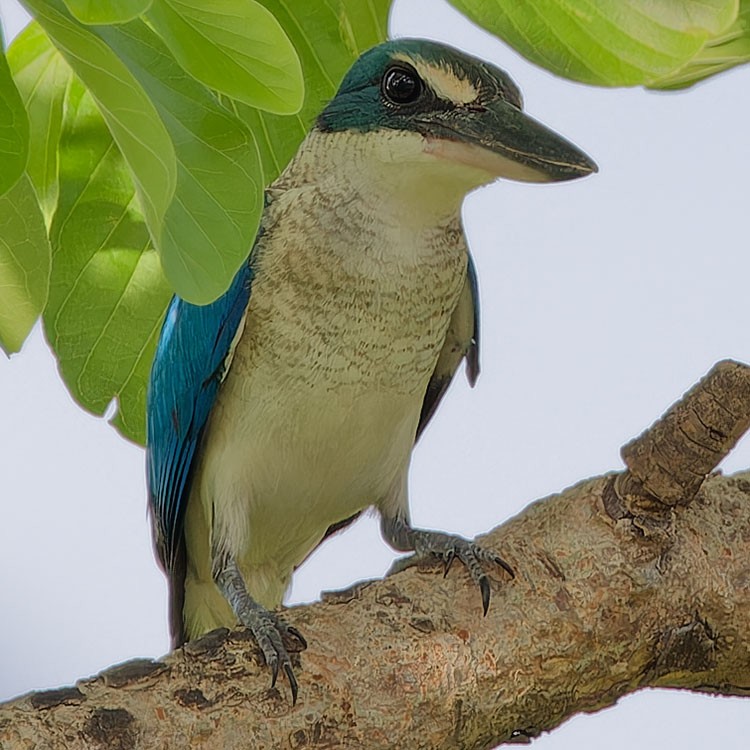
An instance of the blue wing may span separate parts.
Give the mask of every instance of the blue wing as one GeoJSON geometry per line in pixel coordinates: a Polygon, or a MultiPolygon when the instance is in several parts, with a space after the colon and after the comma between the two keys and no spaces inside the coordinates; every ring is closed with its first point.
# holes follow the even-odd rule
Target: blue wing
{"type": "MultiPolygon", "coordinates": [[[[238,272],[226,294],[207,306],[195,306],[175,296],[168,308],[153,362],[147,400],[147,471],[150,505],[155,531],[155,546],[163,567],[171,579],[180,578],[180,558],[184,557],[182,527],[198,445],[226,370],[234,339],[243,320],[249,300],[252,275],[250,264],[246,261],[238,272]]],[[[173,629],[178,612],[173,612],[173,629]]],[[[179,582],[172,580],[173,587],[179,582]]]]}

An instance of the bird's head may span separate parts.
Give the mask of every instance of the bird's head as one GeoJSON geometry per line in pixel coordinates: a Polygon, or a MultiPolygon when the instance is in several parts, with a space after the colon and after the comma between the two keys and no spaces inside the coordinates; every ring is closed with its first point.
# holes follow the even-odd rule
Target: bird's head
{"type": "MultiPolygon", "coordinates": [[[[520,92],[510,78],[498,68],[443,44],[417,39],[398,39],[383,43],[364,53],[347,73],[337,93],[317,119],[316,130],[323,133],[344,134],[383,168],[391,164],[401,167],[400,178],[445,187],[454,183],[461,193],[499,178],[533,182],[563,181],[585,176],[597,170],[595,163],[579,149],[523,112],[520,92]]],[[[409,184],[409,189],[419,189],[419,184],[409,184]]]]}

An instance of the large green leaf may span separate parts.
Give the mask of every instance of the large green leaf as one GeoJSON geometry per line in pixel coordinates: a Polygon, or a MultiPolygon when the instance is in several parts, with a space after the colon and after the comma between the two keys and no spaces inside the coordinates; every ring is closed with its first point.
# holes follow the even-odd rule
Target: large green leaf
{"type": "Polygon", "coordinates": [[[18,351],[41,312],[47,298],[50,263],[50,250],[44,222],[32,184],[26,174],[22,176],[0,199],[0,346],[8,354],[18,351]]]}
{"type": "Polygon", "coordinates": [[[162,315],[172,294],[161,271],[157,254],[150,246],[149,235],[140,210],[130,173],[91,96],[74,80],[69,88],[60,143],[59,176],[59,206],[50,229],[53,257],[49,300],[43,316],[47,337],[58,358],[60,371],[72,395],[87,409],[101,415],[115,398],[119,407],[112,422],[128,438],[143,443],[145,436],[145,391],[162,315]]]}
{"type": "Polygon", "coordinates": [[[252,247],[261,215],[263,202],[263,177],[257,148],[252,134],[242,122],[220,105],[211,92],[186,73],[177,63],[157,36],[140,20],[123,26],[98,27],[98,33],[125,63],[154,103],[174,143],[178,169],[175,195],[164,218],[163,230],[158,245],[164,270],[173,287],[183,298],[198,304],[208,303],[224,292],[252,247]]]}
{"type": "Polygon", "coordinates": [[[2,33],[0,29],[0,196],[14,185],[24,171],[28,156],[29,134],[29,125],[27,115],[22,100],[11,75],[7,60],[4,53],[2,33]]]}
{"type": "Polygon", "coordinates": [[[252,128],[257,140],[266,181],[270,182],[277,176],[294,154],[316,116],[333,96],[344,74],[362,52],[386,39],[390,0],[329,0],[315,3],[313,12],[307,0],[261,0],[264,6],[274,14],[292,41],[301,59],[306,86],[304,103],[300,112],[293,116],[275,116],[244,105],[233,103],[228,104],[252,128]]]}
{"type": "Polygon", "coordinates": [[[151,4],[152,0],[64,0],[65,4],[76,19],[85,24],[108,24],[123,23],[134,19],[146,11],[151,4]]]}
{"type": "Polygon", "coordinates": [[[750,62],[750,0],[741,0],[740,10],[736,20],[728,29],[718,36],[709,39],[699,53],[683,68],[663,78],[650,82],[651,88],[670,89],[683,88],[711,76],[741,64],[750,62]]]}
{"type": "Polygon", "coordinates": [[[60,0],[27,0],[27,4],[38,14],[40,22],[92,94],[133,173],[150,232],[166,274],[180,296],[198,304],[211,302],[226,289],[241,262],[246,258],[255,237],[262,208],[262,174],[256,145],[249,129],[219,104],[214,94],[182,69],[156,34],[139,19],[124,25],[82,26],[68,12],[60,0]],[[152,198],[157,187],[169,188],[169,194],[160,193],[158,206],[152,198]],[[162,141],[165,157],[162,161],[152,150],[162,141]],[[167,173],[169,164],[175,167],[174,175],[167,173]],[[159,131],[155,140],[150,125],[159,131]],[[145,128],[143,134],[134,130],[136,126],[145,128]],[[174,177],[174,182],[166,183],[164,177],[174,177]]]}
{"type": "Polygon", "coordinates": [[[532,61],[559,75],[592,84],[615,86],[647,84],[663,78],[682,68],[700,52],[707,41],[725,33],[737,17],[738,0],[582,0],[451,0],[452,4],[482,26],[503,39],[532,61]]]}
{"type": "Polygon", "coordinates": [[[123,155],[131,168],[153,237],[160,237],[163,217],[172,200],[176,182],[176,160],[172,141],[154,106],[137,81],[117,56],[94,32],[95,28],[112,28],[83,26],[72,17],[61,0],[24,0],[25,5],[37,20],[94,97],[123,155]]]}
{"type": "Polygon", "coordinates": [[[304,94],[304,83],[299,59],[288,37],[272,13],[254,0],[213,0],[209,3],[199,0],[154,0],[147,17],[150,24],[161,37],[182,67],[207,86],[249,105],[280,114],[293,114],[301,108],[304,94]]]}
{"type": "Polygon", "coordinates": [[[37,23],[31,23],[15,38],[8,51],[9,64],[29,116],[30,128],[30,151],[26,170],[34,186],[47,224],[51,219],[57,200],[57,153],[65,95],[72,71],[60,54],[51,44],[47,36],[37,23]]]}

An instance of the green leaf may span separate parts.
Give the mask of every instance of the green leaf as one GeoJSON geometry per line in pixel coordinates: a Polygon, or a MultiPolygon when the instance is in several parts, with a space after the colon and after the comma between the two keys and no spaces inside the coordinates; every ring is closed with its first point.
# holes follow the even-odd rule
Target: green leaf
{"type": "Polygon", "coordinates": [[[50,264],[50,249],[43,217],[33,188],[27,176],[23,175],[0,199],[0,346],[9,354],[19,350],[43,308],[47,298],[50,264]]]}
{"type": "Polygon", "coordinates": [[[510,44],[530,60],[559,75],[586,83],[610,86],[626,86],[647,84],[670,75],[682,68],[700,52],[707,40],[726,32],[737,17],[738,0],[578,0],[451,0],[452,4],[475,21],[510,44]]]}
{"type": "Polygon", "coordinates": [[[32,22],[15,38],[8,51],[8,59],[12,73],[28,113],[30,125],[30,150],[26,171],[34,186],[47,224],[49,223],[57,201],[57,153],[65,94],[73,72],[38,24],[32,22]]]}
{"type": "Polygon", "coordinates": [[[331,0],[316,5],[316,12],[311,14],[307,0],[260,0],[263,4],[279,21],[300,55],[306,87],[303,109],[295,116],[275,116],[235,102],[227,103],[250,127],[255,134],[267,183],[275,179],[295,153],[316,116],[334,95],[344,75],[362,52],[386,39],[390,0],[331,0]]]}
{"type": "Polygon", "coordinates": [[[188,74],[177,63],[155,33],[139,20],[123,25],[82,27],[67,13],[59,0],[27,0],[50,36],[93,95],[123,155],[132,170],[152,238],[159,251],[165,273],[175,289],[183,298],[198,304],[208,303],[223,293],[252,246],[262,210],[262,176],[257,147],[247,127],[218,103],[214,95],[188,74]],[[160,142],[164,146],[163,159],[154,150],[160,142]]]}
{"type": "Polygon", "coordinates": [[[3,39],[0,31],[0,195],[9,190],[21,176],[27,163],[29,142],[29,124],[26,112],[20,95],[13,80],[3,49],[3,39]]]}
{"type": "Polygon", "coordinates": [[[119,408],[112,422],[124,436],[141,443],[145,440],[145,392],[161,320],[172,293],[162,273],[157,254],[150,246],[149,235],[140,210],[130,172],[95,104],[77,80],[69,88],[60,143],[59,178],[59,205],[50,231],[53,255],[49,300],[44,313],[45,333],[58,359],[60,371],[72,395],[83,407],[100,416],[115,398],[119,408]]]}
{"type": "Polygon", "coordinates": [[[179,66],[156,35],[143,22],[135,21],[122,27],[99,27],[98,32],[129,68],[154,103],[174,142],[178,169],[175,195],[164,218],[163,230],[158,245],[164,271],[180,296],[197,304],[209,303],[224,292],[253,245],[263,206],[263,177],[257,148],[252,134],[242,122],[221,106],[213,95],[179,66]]]}
{"type": "Polygon", "coordinates": [[[207,86],[249,105],[280,114],[293,114],[300,109],[304,95],[304,83],[299,59],[289,39],[273,14],[254,0],[217,0],[207,3],[203,0],[154,0],[147,19],[184,69],[207,86]]]}
{"type": "Polygon", "coordinates": [[[111,24],[124,23],[134,19],[145,12],[151,4],[152,0],[63,0],[75,19],[85,24],[111,24]]]}
{"type": "Polygon", "coordinates": [[[160,237],[163,218],[173,197],[176,181],[176,159],[171,139],[154,106],[139,84],[113,51],[96,34],[93,29],[106,29],[115,27],[84,27],[73,18],[60,0],[24,0],[25,4],[73,69],[93,95],[122,153],[131,168],[152,236],[160,237]]]}
{"type": "Polygon", "coordinates": [[[750,62],[750,0],[741,0],[740,10],[736,20],[724,33],[707,41],[701,51],[681,69],[665,77],[651,82],[649,87],[661,89],[676,89],[686,87],[738,65],[750,62]]]}

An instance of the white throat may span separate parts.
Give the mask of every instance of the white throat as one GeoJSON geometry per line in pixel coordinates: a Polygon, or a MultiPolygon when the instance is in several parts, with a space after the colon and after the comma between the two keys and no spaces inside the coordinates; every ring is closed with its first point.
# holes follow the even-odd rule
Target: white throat
{"type": "Polygon", "coordinates": [[[417,229],[443,226],[457,220],[463,200],[468,192],[493,180],[495,176],[472,166],[439,158],[432,153],[430,143],[418,133],[383,129],[367,133],[345,132],[324,133],[313,130],[293,161],[278,180],[277,185],[289,188],[312,182],[323,188],[342,195],[342,200],[358,196],[373,210],[382,215],[386,214],[402,226],[417,229]]]}

